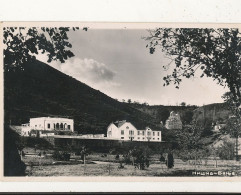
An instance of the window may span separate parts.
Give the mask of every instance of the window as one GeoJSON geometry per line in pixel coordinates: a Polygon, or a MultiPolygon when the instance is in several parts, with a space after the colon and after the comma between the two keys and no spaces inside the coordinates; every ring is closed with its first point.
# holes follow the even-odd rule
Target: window
{"type": "Polygon", "coordinates": [[[69,125],[68,125],[68,129],[69,131],[71,126],[69,125]]]}
{"type": "Polygon", "coordinates": [[[129,135],[134,135],[134,131],[130,130],[129,133],[129,135]]]}
{"type": "Polygon", "coordinates": [[[153,132],[153,136],[155,136],[155,132],[153,132]]]}
{"type": "Polygon", "coordinates": [[[151,134],[151,132],[148,132],[147,135],[150,136],[151,134]]]}
{"type": "Polygon", "coordinates": [[[140,139],[140,137],[137,138],[140,139]]]}
{"type": "Polygon", "coordinates": [[[155,138],[152,139],[155,140],[155,138]]]}
{"type": "Polygon", "coordinates": [[[138,135],[140,135],[140,131],[138,131],[138,135]]]}
{"type": "Polygon", "coordinates": [[[143,131],[143,135],[145,135],[145,131],[143,131]]]}
{"type": "Polygon", "coordinates": [[[127,129],[129,129],[128,125],[126,128],[127,129]]]}
{"type": "Polygon", "coordinates": [[[121,139],[124,139],[124,137],[121,137],[121,139]]]}
{"type": "Polygon", "coordinates": [[[143,141],[145,139],[143,136],[143,141]]]}
{"type": "Polygon", "coordinates": [[[158,132],[158,137],[160,134],[160,132],[158,132]]]}
{"type": "Polygon", "coordinates": [[[158,139],[159,141],[159,138],[158,139]]]}
{"type": "Polygon", "coordinates": [[[121,130],[121,135],[124,135],[124,130],[121,130]]]}

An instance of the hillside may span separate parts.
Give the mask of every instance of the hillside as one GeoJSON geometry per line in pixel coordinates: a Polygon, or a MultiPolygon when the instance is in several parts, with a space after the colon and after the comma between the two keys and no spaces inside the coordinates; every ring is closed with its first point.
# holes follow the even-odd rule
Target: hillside
{"type": "Polygon", "coordinates": [[[118,120],[126,120],[130,121],[138,128],[144,128],[148,126],[155,129],[159,128],[152,116],[142,112],[126,104],[117,101],[111,98],[99,91],[94,89],[59,71],[40,61],[35,61],[34,63],[24,64],[24,71],[10,72],[4,72],[4,115],[6,124],[18,125],[28,122],[30,117],[53,116],[69,117],[74,119],[75,126],[75,130],[81,133],[106,133],[106,129],[110,122],[118,120]]]}

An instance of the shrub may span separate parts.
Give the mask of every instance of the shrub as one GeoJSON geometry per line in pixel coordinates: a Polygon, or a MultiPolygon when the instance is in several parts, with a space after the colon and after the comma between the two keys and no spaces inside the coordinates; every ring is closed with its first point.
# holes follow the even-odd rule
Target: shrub
{"type": "Polygon", "coordinates": [[[234,158],[234,156],[235,144],[226,140],[225,140],[222,145],[222,146],[219,147],[217,153],[218,151],[218,155],[220,159],[225,160],[233,160],[234,158]]]}
{"type": "Polygon", "coordinates": [[[164,158],[162,154],[161,153],[160,162],[165,162],[165,156],[164,158]]]}
{"type": "Polygon", "coordinates": [[[70,159],[70,153],[64,152],[62,152],[55,150],[52,157],[54,158],[52,159],[63,161],[69,161],[70,159]]]}

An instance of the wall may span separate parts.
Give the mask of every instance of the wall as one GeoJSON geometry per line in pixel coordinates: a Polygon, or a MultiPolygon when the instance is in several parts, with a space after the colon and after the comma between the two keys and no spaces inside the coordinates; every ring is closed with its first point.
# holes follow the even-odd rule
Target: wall
{"type": "Polygon", "coordinates": [[[72,145],[75,149],[79,150],[84,146],[85,146],[93,152],[108,152],[113,149],[118,151],[121,152],[126,152],[130,149],[132,149],[135,147],[147,147],[151,148],[154,153],[161,153],[164,149],[166,150],[170,148],[171,148],[171,143],[165,142],[150,142],[126,141],[118,140],[98,139],[82,139],[62,138],[54,138],[54,142],[55,146],[56,147],[63,150],[72,145]]]}

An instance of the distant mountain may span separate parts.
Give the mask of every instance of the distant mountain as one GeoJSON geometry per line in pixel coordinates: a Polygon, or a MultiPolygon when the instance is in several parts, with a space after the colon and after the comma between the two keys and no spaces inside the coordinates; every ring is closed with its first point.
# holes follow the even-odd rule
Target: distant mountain
{"type": "Polygon", "coordinates": [[[126,120],[132,122],[138,129],[142,129],[148,126],[154,129],[161,129],[160,121],[164,122],[168,117],[170,112],[174,111],[180,114],[182,121],[188,120],[191,116],[197,120],[209,119],[209,123],[219,120],[226,121],[230,113],[227,106],[223,103],[206,105],[201,107],[193,106],[167,106],[161,105],[151,106],[143,104],[123,103],[116,100],[63,73],[40,61],[24,65],[24,71],[8,72],[4,72],[4,116],[6,124],[17,125],[29,122],[29,118],[34,117],[51,116],[55,117],[57,116],[73,118],[75,125],[75,130],[81,133],[106,133],[107,126],[112,122],[119,120],[126,120]]]}
{"type": "Polygon", "coordinates": [[[75,130],[81,133],[106,133],[107,126],[113,121],[120,120],[126,120],[131,122],[138,128],[142,129],[148,126],[155,129],[160,128],[154,117],[135,108],[127,104],[119,102],[113,99],[101,92],[92,88],[85,84],[59,71],[40,61],[36,61],[24,65],[24,71],[8,72],[4,72],[4,118],[6,124],[18,125],[29,122],[29,118],[33,117],[52,116],[57,116],[74,118],[75,130]]]}

